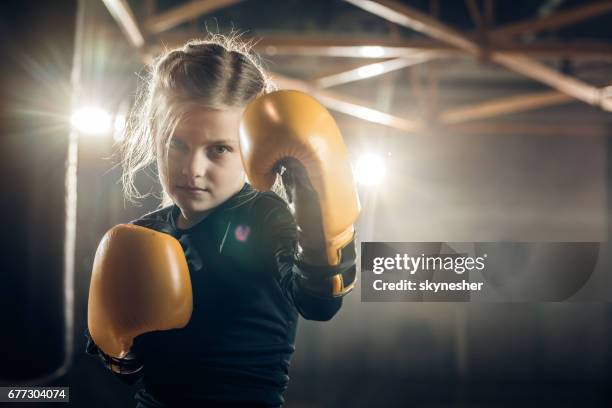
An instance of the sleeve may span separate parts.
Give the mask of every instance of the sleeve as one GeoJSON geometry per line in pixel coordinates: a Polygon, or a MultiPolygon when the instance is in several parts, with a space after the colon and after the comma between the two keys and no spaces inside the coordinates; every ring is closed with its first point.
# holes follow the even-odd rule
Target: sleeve
{"type": "Polygon", "coordinates": [[[142,377],[143,371],[143,364],[138,361],[135,356],[131,356],[127,359],[114,359],[101,351],[92,338],[87,328],[83,334],[86,338],[86,353],[90,355],[95,356],[101,360],[105,366],[107,368],[122,382],[129,385],[133,385],[142,377]],[[124,372],[118,372],[114,370],[122,371],[124,372]]]}
{"type": "MultiPolygon", "coordinates": [[[[267,209],[262,221],[264,251],[272,266],[277,269],[281,288],[285,295],[296,308],[302,317],[308,320],[328,321],[336,314],[342,305],[342,297],[333,297],[319,294],[312,290],[307,283],[308,278],[313,272],[321,276],[329,276],[335,272],[335,266],[320,266],[312,267],[299,260],[298,234],[296,222],[286,203],[279,198],[273,198],[273,204],[267,209]]],[[[354,265],[354,258],[351,263],[354,265]]]]}

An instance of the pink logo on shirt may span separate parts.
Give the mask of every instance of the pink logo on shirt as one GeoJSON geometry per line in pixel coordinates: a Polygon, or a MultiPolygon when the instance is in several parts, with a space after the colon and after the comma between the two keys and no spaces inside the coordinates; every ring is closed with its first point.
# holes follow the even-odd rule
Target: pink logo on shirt
{"type": "Polygon", "coordinates": [[[248,238],[250,234],[250,227],[245,225],[239,224],[235,229],[235,239],[241,242],[245,242],[248,238]]]}

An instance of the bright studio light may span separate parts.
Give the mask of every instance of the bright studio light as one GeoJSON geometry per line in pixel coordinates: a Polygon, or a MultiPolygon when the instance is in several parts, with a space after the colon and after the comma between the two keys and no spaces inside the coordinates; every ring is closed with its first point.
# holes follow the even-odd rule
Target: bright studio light
{"type": "Polygon", "coordinates": [[[357,182],[363,185],[370,186],[375,186],[381,184],[384,178],[386,170],[383,158],[374,154],[368,154],[361,157],[358,161],[356,167],[356,174],[357,182]]]}
{"type": "Polygon", "coordinates": [[[73,127],[81,132],[88,134],[94,134],[98,135],[106,133],[110,131],[112,122],[112,116],[107,112],[98,108],[89,107],[80,109],[73,113],[71,121],[73,127]]]}
{"type": "Polygon", "coordinates": [[[379,46],[363,46],[361,47],[360,48],[360,54],[365,57],[372,58],[376,58],[381,57],[385,55],[385,51],[383,47],[379,46]]]}

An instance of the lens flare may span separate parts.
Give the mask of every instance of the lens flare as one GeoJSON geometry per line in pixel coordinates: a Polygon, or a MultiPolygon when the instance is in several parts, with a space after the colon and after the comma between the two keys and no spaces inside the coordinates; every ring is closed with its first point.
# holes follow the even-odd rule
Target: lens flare
{"type": "Polygon", "coordinates": [[[110,114],[103,109],[92,107],[88,107],[80,109],[73,113],[71,120],[72,126],[79,131],[86,134],[99,135],[107,133],[111,130],[112,118],[110,114]]]}
{"type": "Polygon", "coordinates": [[[357,182],[366,186],[376,186],[381,184],[385,177],[386,170],[383,158],[375,154],[366,154],[358,160],[355,170],[357,182]]]}

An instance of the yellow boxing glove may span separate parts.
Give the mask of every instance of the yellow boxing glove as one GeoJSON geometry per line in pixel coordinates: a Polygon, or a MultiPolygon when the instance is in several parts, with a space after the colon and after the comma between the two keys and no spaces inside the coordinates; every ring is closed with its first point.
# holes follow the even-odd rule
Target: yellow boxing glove
{"type": "Polygon", "coordinates": [[[148,228],[136,225],[121,224],[114,227],[105,234],[96,252],[91,279],[88,308],[88,325],[91,336],[102,352],[111,357],[120,359],[128,356],[134,337],[147,332],[185,327],[191,318],[193,306],[192,287],[187,262],[180,243],[171,235],[148,228]]]}
{"type": "MultiPolygon", "coordinates": [[[[360,208],[347,150],[339,130],[331,114],[314,98],[302,92],[290,90],[282,90],[261,96],[247,105],[242,118],[240,132],[240,146],[244,168],[250,181],[256,189],[263,191],[270,190],[282,166],[291,173],[290,178],[298,186],[291,195],[296,209],[296,221],[302,231],[300,243],[306,249],[317,247],[322,249],[323,257],[315,262],[320,265],[336,266],[342,262],[342,251],[354,238],[354,224],[359,214],[360,208]],[[317,243],[317,235],[321,236],[321,244],[317,243]]],[[[351,289],[354,282],[335,282],[333,291],[334,295],[341,295],[351,289]]],[[[335,276],[337,281],[342,276],[335,276]]]]}

